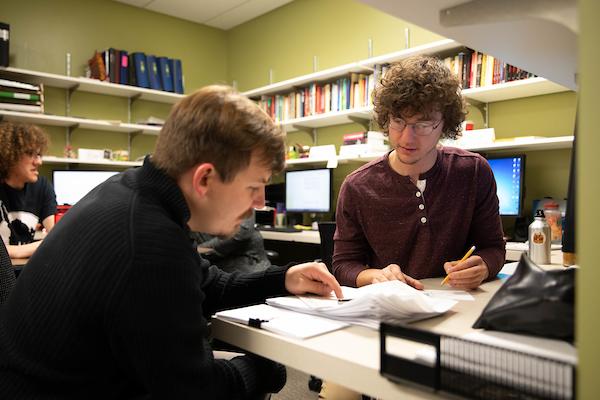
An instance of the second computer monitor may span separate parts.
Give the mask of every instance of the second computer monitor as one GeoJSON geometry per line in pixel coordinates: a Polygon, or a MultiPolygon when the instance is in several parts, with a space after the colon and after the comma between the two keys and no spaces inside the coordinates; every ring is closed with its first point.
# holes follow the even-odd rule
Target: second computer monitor
{"type": "Polygon", "coordinates": [[[500,215],[505,216],[521,216],[522,212],[524,192],[524,179],[525,159],[525,155],[515,155],[511,156],[489,158],[488,161],[493,171],[497,187],[497,193],[499,200],[500,215]]]}
{"type": "Polygon", "coordinates": [[[286,190],[285,203],[286,211],[290,212],[331,213],[332,197],[332,169],[322,168],[324,169],[296,170],[286,171],[285,178],[285,186],[286,190]]]}
{"type": "Polygon", "coordinates": [[[63,204],[74,205],[90,191],[110,177],[118,173],[117,171],[81,170],[53,170],[53,184],[57,202],[59,204],[63,204]]]}

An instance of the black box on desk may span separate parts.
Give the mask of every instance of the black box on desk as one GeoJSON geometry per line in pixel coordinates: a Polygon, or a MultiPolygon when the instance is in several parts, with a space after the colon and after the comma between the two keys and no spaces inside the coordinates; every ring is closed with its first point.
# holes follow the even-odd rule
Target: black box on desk
{"type": "Polygon", "coordinates": [[[255,209],[255,223],[258,225],[264,225],[275,226],[275,213],[276,215],[275,209],[270,207],[266,207],[262,209],[255,209]]]}

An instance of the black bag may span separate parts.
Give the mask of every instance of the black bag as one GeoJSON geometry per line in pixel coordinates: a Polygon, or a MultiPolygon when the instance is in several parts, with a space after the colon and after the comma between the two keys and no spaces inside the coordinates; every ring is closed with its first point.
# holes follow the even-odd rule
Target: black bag
{"type": "Polygon", "coordinates": [[[523,254],[514,274],[509,278],[488,303],[473,327],[501,331],[527,334],[549,338],[560,339],[573,342],[574,336],[574,314],[575,268],[547,271],[542,269],[523,254]]]}

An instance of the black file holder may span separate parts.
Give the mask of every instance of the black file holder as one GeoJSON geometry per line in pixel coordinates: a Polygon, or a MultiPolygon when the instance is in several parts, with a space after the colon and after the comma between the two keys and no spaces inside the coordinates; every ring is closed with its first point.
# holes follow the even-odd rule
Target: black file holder
{"type": "Polygon", "coordinates": [[[380,373],[392,381],[415,383],[437,392],[444,392],[467,399],[490,400],[514,399],[519,400],[568,400],[575,399],[576,376],[576,367],[565,362],[446,335],[441,335],[411,327],[382,323],[380,327],[380,373]],[[435,347],[436,358],[433,367],[391,354],[386,351],[386,340],[390,336],[426,344],[435,347]]]}

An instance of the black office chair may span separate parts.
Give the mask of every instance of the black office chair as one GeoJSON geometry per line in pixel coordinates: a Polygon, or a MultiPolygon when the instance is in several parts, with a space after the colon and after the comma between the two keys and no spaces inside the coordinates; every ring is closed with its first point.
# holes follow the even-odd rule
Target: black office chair
{"type": "Polygon", "coordinates": [[[10,292],[16,284],[16,279],[12,264],[7,250],[5,246],[4,242],[0,237],[0,305],[4,303],[8,296],[10,292]]]}
{"type": "Polygon", "coordinates": [[[325,263],[330,272],[332,271],[332,257],[333,253],[334,245],[333,237],[336,229],[336,222],[319,222],[318,226],[320,238],[320,253],[322,262],[325,263]]]}

